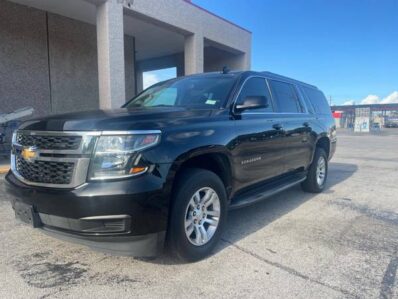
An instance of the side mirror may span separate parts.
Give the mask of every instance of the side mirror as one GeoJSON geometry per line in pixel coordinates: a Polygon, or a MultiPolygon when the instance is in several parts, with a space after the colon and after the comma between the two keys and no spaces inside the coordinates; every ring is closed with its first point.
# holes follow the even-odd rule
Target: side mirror
{"type": "Polygon", "coordinates": [[[264,96],[248,96],[246,97],[245,97],[242,103],[236,105],[236,111],[240,111],[239,112],[250,109],[254,109],[267,108],[269,105],[267,98],[264,96]]]}

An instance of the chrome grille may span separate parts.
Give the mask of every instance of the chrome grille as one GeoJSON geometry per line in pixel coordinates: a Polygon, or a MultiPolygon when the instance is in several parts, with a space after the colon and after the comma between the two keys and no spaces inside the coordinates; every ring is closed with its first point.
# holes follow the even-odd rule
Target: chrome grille
{"type": "Polygon", "coordinates": [[[81,136],[56,136],[34,135],[26,134],[18,132],[16,140],[19,145],[26,146],[35,146],[41,149],[50,150],[75,150],[79,148],[82,138],[81,136]]]}
{"type": "Polygon", "coordinates": [[[68,162],[60,162],[42,161],[26,162],[23,158],[16,156],[16,169],[20,175],[30,182],[50,184],[70,184],[72,178],[74,167],[74,163],[68,162]]]}
{"type": "Polygon", "coordinates": [[[96,139],[101,133],[99,132],[80,132],[36,131],[20,130],[14,135],[11,159],[11,168],[16,177],[24,183],[29,185],[58,188],[73,188],[85,183],[86,181],[91,155],[95,145],[96,139]]]}

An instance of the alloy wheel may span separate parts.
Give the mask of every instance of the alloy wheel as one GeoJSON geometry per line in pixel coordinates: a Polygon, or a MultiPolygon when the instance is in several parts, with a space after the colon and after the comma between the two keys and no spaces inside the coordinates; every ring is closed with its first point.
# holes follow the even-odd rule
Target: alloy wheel
{"type": "Polygon", "coordinates": [[[201,246],[209,242],[216,232],[220,219],[220,200],[216,192],[211,187],[204,187],[195,192],[191,198],[186,209],[185,218],[185,232],[189,242],[196,246],[201,246]]]}
{"type": "Polygon", "coordinates": [[[326,161],[324,157],[320,156],[317,163],[316,173],[316,177],[318,186],[323,186],[324,182],[325,182],[326,172],[326,161]]]}

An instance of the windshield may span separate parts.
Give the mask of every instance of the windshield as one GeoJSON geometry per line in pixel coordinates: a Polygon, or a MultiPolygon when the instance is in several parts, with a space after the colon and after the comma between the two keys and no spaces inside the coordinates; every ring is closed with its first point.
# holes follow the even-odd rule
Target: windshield
{"type": "Polygon", "coordinates": [[[123,106],[126,108],[137,107],[154,107],[165,106],[184,107],[196,109],[217,109],[224,106],[230,92],[234,84],[236,77],[234,74],[225,74],[221,75],[196,77],[190,77],[171,80],[159,83],[149,88],[123,106]]]}

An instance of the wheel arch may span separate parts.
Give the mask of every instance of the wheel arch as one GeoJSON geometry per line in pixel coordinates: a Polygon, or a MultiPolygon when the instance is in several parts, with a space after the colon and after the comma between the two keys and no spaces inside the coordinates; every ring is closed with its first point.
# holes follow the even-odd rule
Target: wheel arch
{"type": "Polygon", "coordinates": [[[321,136],[317,141],[316,144],[316,148],[322,148],[326,153],[328,158],[330,155],[330,141],[329,137],[325,136],[321,136]]]}
{"type": "Polygon", "coordinates": [[[319,136],[319,137],[316,141],[313,150],[311,162],[313,161],[315,154],[315,152],[317,148],[321,148],[325,151],[328,158],[328,159],[330,158],[331,144],[330,138],[325,134],[323,134],[319,136]]]}
{"type": "Polygon", "coordinates": [[[194,168],[209,170],[219,176],[225,187],[228,196],[228,198],[232,189],[232,167],[230,155],[226,148],[222,146],[213,146],[206,148],[202,148],[190,151],[181,155],[172,163],[171,170],[169,174],[169,179],[172,183],[172,191],[176,186],[179,178],[183,173],[185,169],[194,168]]]}

